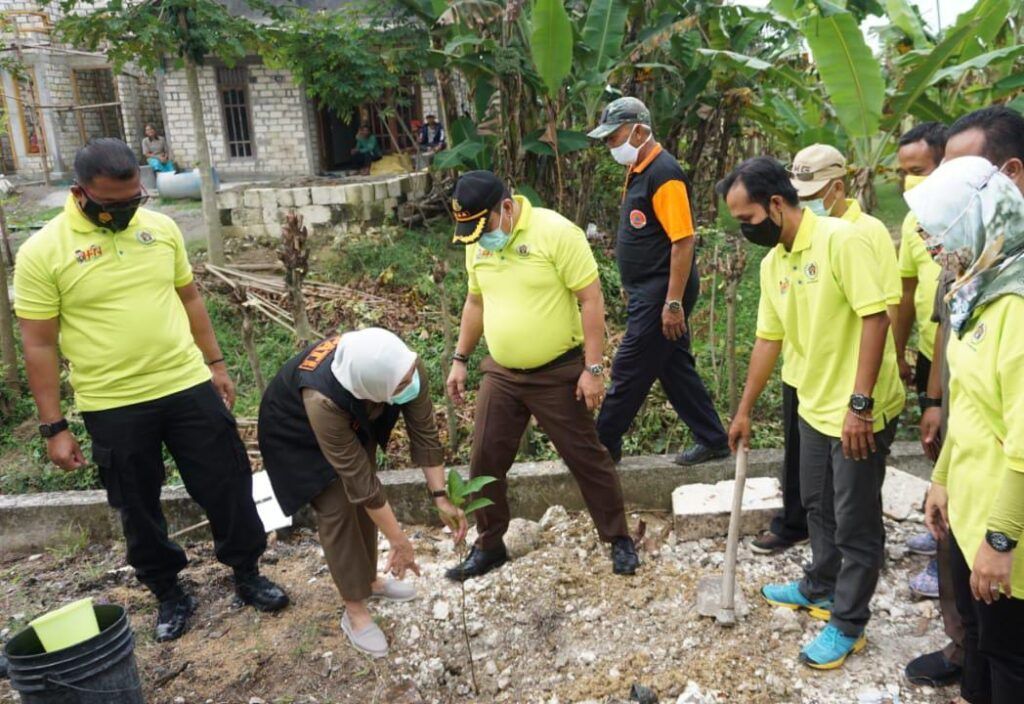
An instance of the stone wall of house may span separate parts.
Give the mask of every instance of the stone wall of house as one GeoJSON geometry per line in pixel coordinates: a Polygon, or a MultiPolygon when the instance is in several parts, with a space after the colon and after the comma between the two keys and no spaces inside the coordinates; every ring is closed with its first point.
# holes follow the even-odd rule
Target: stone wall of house
{"type": "MultiPolygon", "coordinates": [[[[214,65],[200,67],[200,87],[206,131],[213,163],[222,176],[231,177],[282,175],[311,175],[317,171],[317,156],[312,152],[305,94],[294,83],[289,71],[273,70],[261,65],[249,65],[247,92],[253,150],[252,157],[236,158],[229,156],[224,124],[224,113],[214,65]]],[[[173,154],[179,165],[195,164],[197,151],[184,70],[171,70],[162,75],[162,93],[166,118],[165,131],[173,154]]]]}
{"type": "Polygon", "coordinates": [[[129,72],[126,66],[126,71],[116,77],[119,96],[122,104],[124,139],[142,159],[141,145],[145,125],[152,124],[161,135],[164,131],[163,117],[155,81],[152,77],[141,73],[129,72]]]}
{"type": "Polygon", "coordinates": [[[397,176],[386,176],[366,181],[344,182],[322,179],[296,187],[271,188],[266,185],[228,187],[218,192],[218,205],[227,236],[271,237],[279,238],[287,213],[294,211],[301,215],[312,236],[342,236],[353,227],[360,227],[366,223],[379,223],[395,215],[401,203],[422,198],[430,188],[430,175],[426,172],[414,172],[397,176]]]}

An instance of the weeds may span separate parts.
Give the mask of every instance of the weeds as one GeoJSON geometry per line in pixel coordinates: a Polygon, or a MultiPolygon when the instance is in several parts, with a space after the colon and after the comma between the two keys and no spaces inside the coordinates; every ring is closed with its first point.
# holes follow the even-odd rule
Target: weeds
{"type": "Polygon", "coordinates": [[[45,549],[56,561],[62,561],[75,557],[89,545],[89,532],[75,522],[63,528],[52,546],[45,549]]]}

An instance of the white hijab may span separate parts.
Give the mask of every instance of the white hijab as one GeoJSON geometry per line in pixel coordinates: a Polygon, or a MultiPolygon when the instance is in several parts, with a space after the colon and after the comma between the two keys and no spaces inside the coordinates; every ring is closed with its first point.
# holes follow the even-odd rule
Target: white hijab
{"type": "Polygon", "coordinates": [[[417,355],[405,345],[396,334],[380,328],[367,328],[362,330],[346,333],[342,335],[331,366],[332,372],[341,385],[358,399],[386,404],[395,393],[396,388],[416,361],[417,355]]]}

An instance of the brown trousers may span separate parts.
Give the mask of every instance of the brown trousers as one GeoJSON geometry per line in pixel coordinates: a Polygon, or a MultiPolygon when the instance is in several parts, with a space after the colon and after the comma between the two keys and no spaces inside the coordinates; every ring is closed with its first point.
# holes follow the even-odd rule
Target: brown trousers
{"type": "Polygon", "coordinates": [[[939,579],[939,604],[945,633],[951,640],[942,651],[947,660],[962,667],[964,660],[964,648],[965,630],[956,603],[952,570],[952,548],[951,541],[948,536],[938,542],[937,558],[939,579]]]}
{"type": "MultiPolygon", "coordinates": [[[[362,505],[352,504],[340,478],[311,500],[316,517],[320,540],[331,575],[341,596],[348,601],[361,601],[369,598],[372,593],[372,583],[377,577],[377,556],[378,533],[376,526],[362,505]]],[[[370,457],[375,457],[375,444],[370,457]]]]}
{"type": "Polygon", "coordinates": [[[507,473],[513,463],[523,434],[532,414],[550,439],[575,479],[601,539],[605,541],[628,535],[620,481],[610,454],[598,439],[594,419],[585,402],[576,398],[576,386],[584,367],[581,356],[533,372],[509,371],[487,356],[479,367],[484,374],[479,391],[474,421],[475,427],[470,463],[471,477],[489,475],[499,479],[483,489],[480,496],[490,499],[494,504],[475,513],[479,537],[477,543],[482,549],[491,549],[499,545],[511,519],[507,495],[507,473]]]}

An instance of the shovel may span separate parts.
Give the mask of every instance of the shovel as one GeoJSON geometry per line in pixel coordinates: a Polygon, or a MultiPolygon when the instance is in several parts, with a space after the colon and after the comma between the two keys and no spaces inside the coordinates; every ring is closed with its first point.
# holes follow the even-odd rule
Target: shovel
{"type": "Polygon", "coordinates": [[[742,505],[747,469],[747,458],[748,450],[741,446],[736,455],[735,479],[723,574],[705,576],[698,582],[698,612],[704,616],[714,617],[721,626],[731,627],[736,624],[735,592],[735,572],[741,519],[742,505]]]}

